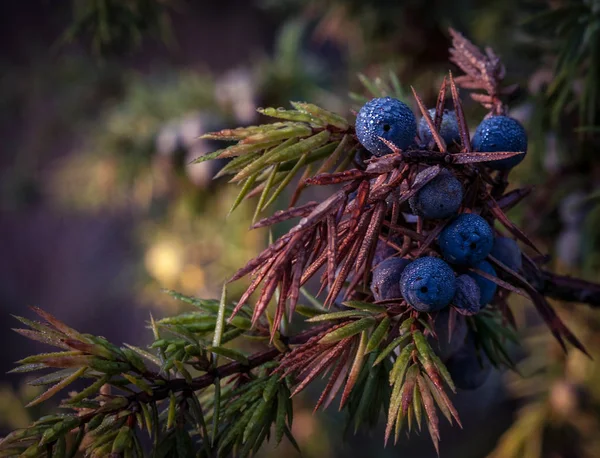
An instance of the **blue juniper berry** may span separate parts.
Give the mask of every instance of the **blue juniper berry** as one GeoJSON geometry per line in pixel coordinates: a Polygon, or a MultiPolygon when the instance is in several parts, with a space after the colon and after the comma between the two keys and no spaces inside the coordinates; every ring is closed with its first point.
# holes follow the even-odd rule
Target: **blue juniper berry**
{"type": "Polygon", "coordinates": [[[438,339],[430,338],[431,345],[442,361],[445,361],[457,352],[463,347],[468,328],[466,320],[464,316],[458,314],[450,308],[446,308],[437,313],[434,319],[434,329],[438,339]],[[451,333],[450,334],[449,324],[451,313],[454,313],[455,322],[451,333]]]}
{"type": "MultiPolygon", "coordinates": [[[[472,272],[467,275],[472,277],[478,284],[480,291],[480,304],[482,308],[492,301],[497,289],[497,284],[475,273],[472,272]]],[[[481,261],[473,267],[482,271],[495,277],[498,275],[490,263],[486,261],[481,261]]]]}
{"type": "Polygon", "coordinates": [[[506,237],[496,237],[492,250],[490,254],[499,261],[514,271],[519,271],[522,266],[522,254],[517,242],[510,238],[506,237]]]}
{"type": "Polygon", "coordinates": [[[463,197],[463,188],[461,182],[448,170],[444,169],[433,179],[421,188],[409,201],[410,207],[415,214],[428,219],[440,219],[447,218],[457,213],[461,205],[463,197]]]}
{"type": "Polygon", "coordinates": [[[468,275],[464,274],[458,276],[456,280],[456,292],[452,302],[458,312],[462,315],[473,315],[479,312],[481,308],[480,297],[481,299],[481,291],[475,279],[468,275]]]}
{"type": "MultiPolygon", "coordinates": [[[[375,267],[383,261],[391,257],[398,252],[396,248],[382,240],[378,240],[373,257],[372,266],[375,267]]],[[[397,246],[401,246],[403,242],[402,238],[394,236],[389,239],[389,241],[397,246]]]]}
{"type": "MultiPolygon", "coordinates": [[[[516,120],[507,116],[492,116],[483,120],[477,128],[472,140],[472,146],[475,151],[486,152],[527,152],[527,136],[525,130],[521,124],[516,120]]],[[[526,155],[524,154],[497,161],[491,161],[485,164],[494,170],[506,170],[511,168],[520,163],[526,155]]]]}
{"type": "Polygon", "coordinates": [[[364,147],[375,156],[382,156],[393,152],[379,137],[384,138],[399,148],[404,150],[412,144],[416,135],[417,128],[415,116],[407,105],[399,100],[389,97],[372,99],[363,106],[358,113],[355,126],[357,138],[364,147]]]}
{"type": "Polygon", "coordinates": [[[424,257],[415,260],[405,268],[401,278],[401,291],[402,295],[409,305],[415,309],[422,312],[431,312],[440,310],[449,305],[455,293],[455,276],[453,271],[448,264],[439,258],[431,257],[424,257]]]}
{"type": "Polygon", "coordinates": [[[455,219],[443,230],[438,238],[438,243],[443,256],[448,262],[461,265],[473,265],[483,260],[491,251],[494,241],[494,235],[492,229],[485,219],[478,215],[474,214],[461,214],[455,219]]]}
{"type": "MultiPolygon", "coordinates": [[[[439,132],[447,145],[451,145],[455,142],[460,143],[461,139],[456,114],[454,110],[447,110],[446,108],[443,112],[442,120],[439,132]]],[[[419,136],[424,142],[429,143],[433,138],[427,122],[423,116],[419,121],[418,130],[419,136]]],[[[431,119],[434,120],[436,109],[429,109],[428,112],[431,119]]]]}
{"type": "Polygon", "coordinates": [[[474,390],[482,386],[488,378],[492,369],[491,363],[483,350],[477,350],[473,335],[469,331],[464,346],[460,350],[447,360],[446,366],[457,388],[465,390],[474,390]]]}
{"type": "Polygon", "coordinates": [[[401,298],[400,283],[402,274],[405,268],[410,262],[409,260],[397,257],[395,258],[389,258],[379,263],[373,271],[373,276],[370,288],[374,295],[376,301],[387,299],[401,298]]]}

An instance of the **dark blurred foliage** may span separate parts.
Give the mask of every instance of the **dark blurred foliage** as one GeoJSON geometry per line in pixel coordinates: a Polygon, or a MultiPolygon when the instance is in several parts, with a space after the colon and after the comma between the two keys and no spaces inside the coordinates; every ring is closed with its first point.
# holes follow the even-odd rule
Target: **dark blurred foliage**
{"type": "Polygon", "coordinates": [[[597,275],[600,260],[598,249],[600,248],[597,227],[599,211],[596,198],[599,174],[596,152],[600,144],[598,113],[600,109],[597,81],[600,62],[600,4],[596,0],[555,4],[551,9],[538,11],[524,26],[526,40],[540,51],[542,58],[537,69],[530,77],[529,88],[532,94],[530,106],[531,132],[536,146],[534,150],[539,182],[543,182],[533,211],[528,214],[526,221],[549,241],[556,240],[556,252],[569,268],[580,267],[590,278],[597,275]]]}
{"type": "Polygon", "coordinates": [[[72,22],[62,36],[58,44],[68,44],[76,40],[85,42],[96,56],[107,56],[134,50],[142,44],[142,40],[150,35],[170,43],[173,39],[170,26],[169,9],[174,2],[167,0],[88,0],[82,1],[72,0],[72,22]]]}

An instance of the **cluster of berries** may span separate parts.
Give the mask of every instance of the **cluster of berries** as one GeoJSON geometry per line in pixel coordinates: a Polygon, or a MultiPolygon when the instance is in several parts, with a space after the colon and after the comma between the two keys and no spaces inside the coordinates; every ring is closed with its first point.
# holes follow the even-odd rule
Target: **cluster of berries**
{"type": "MultiPolygon", "coordinates": [[[[438,253],[441,257],[427,256],[411,259],[393,256],[398,253],[382,242],[375,255],[371,289],[376,300],[404,299],[409,306],[418,311],[428,313],[439,312],[436,321],[443,322],[451,306],[459,315],[452,335],[448,339],[458,343],[442,350],[442,356],[451,371],[458,373],[457,384],[465,388],[476,388],[486,379],[489,362],[478,362],[472,335],[468,334],[465,317],[476,314],[493,300],[497,289],[497,284],[473,270],[495,277],[499,274],[486,258],[490,255],[514,271],[521,269],[521,252],[515,240],[504,237],[495,237],[494,231],[486,219],[474,213],[465,212],[463,204],[463,185],[450,169],[443,169],[439,174],[420,189],[409,201],[412,214],[426,220],[448,220],[437,238],[438,253]],[[466,367],[477,363],[480,371],[465,371],[466,367]]],[[[418,126],[411,109],[399,100],[387,97],[374,99],[363,106],[357,116],[356,133],[361,144],[374,156],[383,156],[392,152],[381,137],[403,150],[416,148],[415,139],[417,135],[421,145],[432,143],[432,136],[426,121],[422,118],[418,126]]],[[[473,150],[484,152],[502,152],[527,151],[527,139],[525,131],[518,121],[506,116],[489,116],[478,126],[472,140],[473,150]]],[[[445,109],[439,133],[448,145],[461,143],[456,113],[445,109]]],[[[485,164],[496,170],[506,170],[518,164],[524,158],[524,154],[485,164]]],[[[432,119],[436,110],[429,110],[429,115],[432,119]]]]}
{"type": "MultiPolygon", "coordinates": [[[[420,312],[437,312],[451,305],[462,315],[474,315],[493,300],[498,285],[483,276],[468,270],[469,266],[492,276],[497,276],[496,270],[485,258],[490,254],[512,270],[518,271],[521,266],[521,252],[515,240],[504,237],[494,237],[493,230],[484,218],[475,214],[463,213],[454,218],[444,229],[438,237],[438,245],[443,259],[431,256],[422,257],[411,261],[405,258],[389,257],[375,265],[371,287],[376,301],[403,298],[411,307],[420,312]]],[[[434,186],[435,180],[429,184],[434,186]]]]}
{"type": "MultiPolygon", "coordinates": [[[[356,134],[361,144],[372,154],[376,156],[382,156],[392,152],[381,137],[390,142],[400,149],[405,150],[415,145],[415,138],[417,134],[417,123],[414,115],[409,106],[399,100],[389,97],[373,99],[364,105],[359,112],[356,121],[356,134]]],[[[527,152],[527,137],[524,127],[516,120],[502,114],[485,118],[478,126],[472,140],[472,146],[475,151],[488,152],[527,152]]],[[[440,130],[440,135],[448,145],[460,142],[459,127],[455,111],[444,110],[440,130]]],[[[517,165],[524,159],[525,155],[518,155],[506,159],[490,162],[485,165],[495,170],[507,170],[517,165]]],[[[422,118],[419,123],[418,130],[419,136],[424,142],[428,143],[433,139],[426,120],[422,118]]],[[[431,109],[429,113],[432,120],[436,110],[431,109]]]]}

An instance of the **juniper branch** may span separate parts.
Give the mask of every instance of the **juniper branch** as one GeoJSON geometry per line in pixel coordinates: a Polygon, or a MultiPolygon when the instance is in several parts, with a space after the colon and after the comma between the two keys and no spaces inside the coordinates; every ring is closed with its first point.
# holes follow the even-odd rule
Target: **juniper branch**
{"type": "Polygon", "coordinates": [[[538,281],[540,282],[539,289],[545,295],[552,298],[568,302],[577,302],[584,303],[594,308],[600,307],[600,284],[591,282],[577,278],[555,274],[547,271],[542,271],[538,281]]]}
{"type": "MultiPolygon", "coordinates": [[[[247,372],[277,358],[282,353],[276,347],[253,354],[248,357],[248,363],[232,362],[215,368],[202,376],[192,379],[191,383],[182,378],[167,380],[160,380],[164,383],[152,387],[152,394],[142,391],[133,394],[127,397],[129,407],[142,403],[146,404],[161,401],[169,397],[171,393],[187,392],[191,393],[210,386],[217,380],[239,373],[247,372]]],[[[311,338],[331,327],[330,323],[321,326],[317,326],[294,336],[281,336],[280,340],[286,345],[299,345],[305,343],[311,338]]],[[[98,412],[95,410],[80,417],[82,424],[90,421],[98,412]]],[[[102,411],[107,414],[113,413],[124,409],[123,405],[102,411]]]]}

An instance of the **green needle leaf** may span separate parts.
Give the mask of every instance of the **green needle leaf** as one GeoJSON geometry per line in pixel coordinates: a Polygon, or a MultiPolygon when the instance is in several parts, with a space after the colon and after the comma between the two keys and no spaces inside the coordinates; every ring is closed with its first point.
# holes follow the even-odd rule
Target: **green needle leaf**
{"type": "Polygon", "coordinates": [[[236,173],[241,170],[245,167],[259,158],[264,152],[258,151],[257,152],[251,153],[241,156],[236,157],[229,162],[215,175],[214,180],[228,174],[236,173]]]}
{"type": "Polygon", "coordinates": [[[307,157],[307,153],[303,154],[294,167],[286,175],[270,198],[263,206],[261,209],[261,211],[271,205],[283,191],[291,181],[300,169],[305,164],[307,157]]]}
{"type": "Polygon", "coordinates": [[[370,94],[373,97],[382,97],[383,95],[380,90],[368,77],[361,73],[358,73],[358,78],[361,83],[370,94]]]}
{"type": "Polygon", "coordinates": [[[115,454],[120,454],[127,448],[131,438],[131,429],[127,426],[122,426],[119,431],[113,443],[111,452],[115,454]]]}
{"type": "Polygon", "coordinates": [[[87,369],[86,367],[82,367],[69,376],[54,385],[26,405],[27,408],[34,406],[48,399],[61,390],[79,378],[85,373],[87,369]]]}
{"type": "Polygon", "coordinates": [[[273,129],[263,133],[258,133],[247,137],[240,142],[240,144],[257,144],[268,143],[274,141],[280,141],[295,137],[305,137],[310,135],[314,132],[311,127],[303,123],[287,123],[286,125],[278,129],[273,129]]]}
{"type": "Polygon", "coordinates": [[[249,364],[247,357],[242,353],[236,350],[228,348],[222,347],[216,347],[212,346],[207,348],[207,350],[212,352],[217,355],[239,362],[245,365],[249,364]]]}
{"type": "Polygon", "coordinates": [[[355,92],[349,92],[349,96],[351,100],[361,105],[363,105],[369,101],[369,98],[355,92]]]}
{"type": "Polygon", "coordinates": [[[298,142],[297,138],[291,138],[280,144],[276,147],[271,150],[266,152],[260,157],[254,161],[250,163],[234,176],[231,180],[232,182],[236,182],[246,178],[261,171],[267,166],[267,162],[271,157],[276,156],[280,152],[297,143],[298,142]]]}
{"type": "Polygon", "coordinates": [[[456,393],[456,389],[454,383],[450,374],[446,367],[438,356],[434,354],[431,354],[435,366],[442,377],[451,389],[452,391],[456,393]]]}
{"type": "Polygon", "coordinates": [[[278,391],[278,395],[277,410],[275,426],[275,443],[278,444],[280,443],[283,437],[286,424],[287,409],[286,405],[289,401],[289,393],[286,393],[286,389],[280,388],[278,391]]]}
{"type": "Polygon", "coordinates": [[[419,331],[415,331],[413,334],[413,339],[417,349],[420,355],[424,361],[427,365],[433,365],[433,361],[432,356],[434,355],[433,351],[430,346],[423,334],[419,331]]]}
{"type": "Polygon", "coordinates": [[[151,418],[149,409],[147,404],[145,403],[140,403],[140,405],[142,412],[144,421],[144,425],[139,424],[141,425],[139,425],[142,430],[144,426],[145,426],[149,436],[151,436],[152,430],[152,420],[151,418]]]}
{"type": "Polygon", "coordinates": [[[174,424],[175,420],[176,412],[176,397],[174,392],[170,390],[169,397],[169,406],[168,410],[167,419],[166,429],[168,430],[172,428],[174,424]]]}
{"type": "Polygon", "coordinates": [[[328,344],[337,342],[341,340],[355,335],[367,329],[375,324],[375,319],[371,317],[366,317],[356,321],[352,322],[327,334],[319,340],[319,344],[328,344]]]}
{"type": "Polygon", "coordinates": [[[362,331],[358,348],[352,365],[348,377],[342,396],[340,404],[340,410],[342,409],[358,379],[364,363],[365,352],[367,341],[367,331],[362,331]]]}
{"type": "Polygon", "coordinates": [[[266,165],[278,163],[298,158],[304,154],[324,145],[330,139],[330,131],[325,130],[317,134],[302,140],[295,144],[288,147],[269,157],[266,161],[266,165]]]}
{"type": "Polygon", "coordinates": [[[419,389],[413,389],[413,399],[412,403],[413,411],[417,424],[419,431],[421,430],[422,424],[422,401],[420,391],[419,389]]]}
{"type": "Polygon", "coordinates": [[[401,381],[408,366],[411,361],[412,352],[415,350],[415,346],[412,342],[402,349],[402,350],[394,363],[389,375],[389,381],[391,386],[397,380],[401,381]]]}
{"type": "Polygon", "coordinates": [[[85,435],[85,427],[81,426],[78,431],[76,436],[71,446],[71,449],[67,456],[69,458],[74,458],[78,451],[85,435]]]}
{"type": "Polygon", "coordinates": [[[93,383],[86,388],[81,391],[65,401],[65,403],[70,404],[76,403],[97,393],[103,385],[109,382],[111,377],[106,374],[98,379],[93,383]]]}
{"type": "Polygon", "coordinates": [[[336,320],[347,318],[352,318],[364,316],[371,316],[371,314],[363,311],[350,310],[348,311],[344,311],[328,313],[321,313],[313,317],[306,320],[308,322],[318,322],[336,320]]]}
{"type": "Polygon", "coordinates": [[[144,392],[151,396],[153,395],[153,392],[150,386],[143,380],[141,378],[135,377],[129,374],[122,374],[125,379],[127,379],[130,383],[134,385],[140,389],[144,392]]]}
{"type": "Polygon", "coordinates": [[[309,114],[322,121],[329,125],[336,127],[342,130],[346,130],[349,128],[349,124],[345,118],[339,115],[319,107],[313,104],[308,103],[296,102],[290,102],[296,109],[309,114]]]}
{"type": "Polygon", "coordinates": [[[217,159],[225,150],[226,149],[222,149],[206,154],[197,158],[190,163],[190,165],[201,163],[210,160],[217,159]]]}
{"type": "Polygon", "coordinates": [[[314,309],[314,308],[298,304],[295,309],[295,312],[305,317],[310,318],[321,315],[324,313],[323,311],[314,309]]]}
{"type": "Polygon", "coordinates": [[[258,173],[250,176],[244,183],[231,208],[228,213],[229,216],[239,205],[250,191],[255,183],[258,176],[258,173]]]}
{"type": "Polygon", "coordinates": [[[443,392],[436,387],[428,376],[425,375],[423,378],[427,385],[435,401],[439,408],[450,424],[452,424],[452,414],[449,407],[450,406],[449,401],[443,392]]]}
{"type": "Polygon", "coordinates": [[[382,352],[378,356],[373,365],[377,365],[383,361],[395,348],[399,346],[410,338],[410,334],[406,334],[403,336],[398,337],[388,344],[382,352]]]}
{"type": "Polygon", "coordinates": [[[191,162],[191,164],[195,164],[218,158],[227,158],[234,157],[267,149],[280,143],[280,139],[266,142],[243,144],[239,143],[230,147],[213,152],[200,157],[191,162]]]}
{"type": "Polygon", "coordinates": [[[382,306],[366,302],[358,301],[347,301],[342,304],[352,308],[378,313],[384,313],[386,310],[386,308],[382,306]]]}
{"type": "Polygon", "coordinates": [[[227,294],[226,287],[225,283],[222,288],[221,299],[220,298],[219,308],[215,328],[213,339],[213,347],[218,347],[220,346],[224,328],[225,324],[225,320],[226,298],[227,294]]]}
{"type": "Polygon", "coordinates": [[[254,134],[261,133],[284,127],[289,123],[281,122],[274,122],[276,123],[265,124],[254,126],[240,127],[232,129],[224,129],[220,131],[207,133],[200,136],[200,139],[235,141],[242,140],[247,137],[254,134]]]}
{"type": "Polygon", "coordinates": [[[316,309],[320,311],[325,311],[325,309],[322,303],[314,296],[303,287],[301,287],[300,290],[301,293],[309,302],[316,309]]]}
{"type": "Polygon", "coordinates": [[[134,346],[127,344],[125,344],[126,347],[132,350],[138,354],[142,357],[155,364],[156,366],[161,367],[161,363],[159,358],[152,354],[146,351],[134,346]]]}
{"type": "Polygon", "coordinates": [[[394,97],[400,100],[405,100],[406,96],[405,92],[402,87],[396,74],[396,73],[390,70],[389,74],[390,82],[391,82],[394,94],[394,97]]]}
{"type": "Polygon", "coordinates": [[[76,371],[73,369],[64,369],[54,372],[50,373],[28,382],[29,385],[35,386],[51,384],[58,382],[64,379],[74,373],[76,371]]]}
{"type": "Polygon", "coordinates": [[[275,164],[273,167],[267,180],[256,207],[255,212],[253,216],[252,222],[254,223],[257,219],[260,212],[264,205],[264,203],[269,193],[274,185],[274,181],[276,177],[279,168],[279,164],[275,164]]]}
{"type": "Polygon", "coordinates": [[[366,366],[368,372],[367,379],[361,394],[359,404],[354,417],[354,432],[356,433],[363,422],[363,419],[368,409],[373,407],[374,403],[374,397],[375,391],[378,386],[379,376],[378,378],[379,368],[375,369],[373,368],[373,364],[376,354],[371,354],[369,360],[366,366]]]}
{"type": "Polygon", "coordinates": [[[270,117],[287,120],[301,122],[305,122],[320,126],[324,126],[324,122],[322,120],[318,119],[307,113],[301,111],[295,110],[286,110],[282,108],[270,108],[258,108],[257,111],[262,114],[270,117]]]}
{"type": "Polygon", "coordinates": [[[376,349],[384,338],[386,337],[390,324],[390,318],[386,316],[377,327],[372,334],[367,344],[366,349],[366,354],[376,349]]]}

